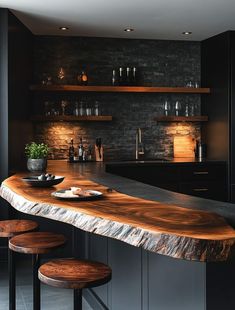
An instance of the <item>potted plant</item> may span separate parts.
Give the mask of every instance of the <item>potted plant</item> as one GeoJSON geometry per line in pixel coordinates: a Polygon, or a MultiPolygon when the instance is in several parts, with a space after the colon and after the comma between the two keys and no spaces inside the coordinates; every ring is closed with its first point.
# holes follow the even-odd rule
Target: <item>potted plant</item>
{"type": "Polygon", "coordinates": [[[28,159],[27,162],[27,166],[28,170],[33,172],[38,171],[42,171],[40,172],[46,171],[47,165],[47,156],[49,151],[49,147],[45,144],[43,143],[39,143],[31,142],[30,144],[26,144],[25,148],[25,152],[28,159]]]}

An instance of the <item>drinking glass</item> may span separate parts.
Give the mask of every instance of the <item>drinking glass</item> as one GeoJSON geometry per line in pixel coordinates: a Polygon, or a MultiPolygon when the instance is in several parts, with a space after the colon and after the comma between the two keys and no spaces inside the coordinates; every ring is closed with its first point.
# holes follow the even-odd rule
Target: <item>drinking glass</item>
{"type": "Polygon", "coordinates": [[[176,101],[175,104],[175,115],[178,116],[180,115],[181,105],[182,104],[178,101],[176,101]]]}
{"type": "Polygon", "coordinates": [[[87,116],[91,116],[91,108],[89,104],[86,104],[86,108],[85,111],[86,109],[86,114],[87,116]]]}
{"type": "Polygon", "coordinates": [[[64,100],[63,101],[62,99],[61,104],[62,115],[65,115],[65,110],[68,105],[68,101],[64,100]]]}
{"type": "Polygon", "coordinates": [[[165,116],[169,116],[170,115],[171,105],[170,107],[170,102],[166,100],[164,104],[164,114],[165,116]]]}
{"type": "Polygon", "coordinates": [[[79,114],[80,116],[84,116],[85,115],[85,111],[84,102],[82,101],[80,101],[79,110],[79,114]]]}
{"type": "Polygon", "coordinates": [[[185,116],[188,117],[189,117],[189,105],[190,104],[186,103],[185,108],[185,116]]]}
{"type": "Polygon", "coordinates": [[[99,105],[98,101],[95,101],[94,110],[94,115],[97,116],[100,114],[99,111],[99,105]]]}

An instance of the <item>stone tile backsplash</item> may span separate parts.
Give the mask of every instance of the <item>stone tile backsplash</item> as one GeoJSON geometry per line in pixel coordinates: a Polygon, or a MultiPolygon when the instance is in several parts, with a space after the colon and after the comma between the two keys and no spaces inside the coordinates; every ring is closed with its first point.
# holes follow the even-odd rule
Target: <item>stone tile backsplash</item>
{"type": "MultiPolygon", "coordinates": [[[[163,115],[163,103],[168,99],[173,105],[177,100],[181,102],[183,109],[186,103],[195,106],[195,114],[200,114],[200,95],[192,94],[159,94],[123,93],[55,93],[45,94],[34,93],[33,98],[34,114],[44,113],[44,102],[49,101],[59,108],[61,100],[68,100],[67,113],[72,113],[75,102],[81,100],[93,106],[95,101],[99,101],[100,114],[113,116],[113,122],[73,122],[69,123],[63,122],[43,122],[34,124],[35,140],[47,142],[52,150],[52,158],[68,158],[68,143],[73,137],[76,147],[81,136],[85,145],[90,144],[94,145],[96,137],[101,137],[104,145],[106,160],[113,160],[134,158],[135,152],[135,132],[138,127],[143,128],[143,138],[147,158],[167,156],[173,156],[173,138],[175,134],[190,135],[196,139],[200,138],[200,123],[163,123],[152,120],[156,116],[163,115]]],[[[140,77],[140,84],[148,86],[185,86],[187,81],[200,82],[200,43],[185,41],[136,40],[75,37],[51,37],[36,36],[34,47],[34,83],[40,83],[44,73],[52,76],[54,83],[58,82],[56,78],[59,68],[64,67],[66,76],[66,84],[76,84],[76,77],[82,69],[88,73],[89,85],[111,85],[111,77],[112,69],[121,66],[136,66],[140,77]]]]}

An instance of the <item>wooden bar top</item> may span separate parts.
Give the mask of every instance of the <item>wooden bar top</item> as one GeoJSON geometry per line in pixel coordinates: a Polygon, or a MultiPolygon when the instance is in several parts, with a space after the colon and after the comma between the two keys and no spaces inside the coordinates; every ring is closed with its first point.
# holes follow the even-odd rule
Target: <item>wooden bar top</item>
{"type": "MultiPolygon", "coordinates": [[[[41,188],[31,187],[23,182],[20,178],[28,174],[16,174],[3,182],[0,189],[0,195],[19,211],[37,216],[40,216],[68,223],[76,227],[86,231],[117,239],[130,244],[156,253],[165,255],[176,258],[200,261],[224,261],[231,258],[235,242],[235,231],[225,220],[222,216],[210,212],[181,207],[176,205],[147,200],[126,195],[99,184],[95,183],[88,179],[69,170],[64,169],[65,180],[59,185],[49,188],[41,188]],[[101,199],[90,201],[72,201],[58,200],[50,195],[55,190],[70,188],[72,186],[101,191],[104,195],[101,199]]],[[[55,174],[55,165],[52,170],[55,174]]]]}

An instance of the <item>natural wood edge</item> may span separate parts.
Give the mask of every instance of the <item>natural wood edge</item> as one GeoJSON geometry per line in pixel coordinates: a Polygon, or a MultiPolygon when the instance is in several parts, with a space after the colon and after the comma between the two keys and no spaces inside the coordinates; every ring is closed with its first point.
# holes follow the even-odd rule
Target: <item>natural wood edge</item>
{"type": "Polygon", "coordinates": [[[208,116],[188,116],[190,117],[182,116],[159,116],[154,118],[155,121],[164,122],[207,122],[208,120],[208,116]]]}
{"type": "Polygon", "coordinates": [[[31,85],[30,88],[31,91],[67,91],[90,92],[127,92],[154,93],[189,93],[202,94],[206,94],[210,93],[210,88],[201,88],[179,87],[156,87],[134,86],[90,86],[68,85],[31,85]]]}
{"type": "Polygon", "coordinates": [[[68,115],[60,116],[47,116],[35,115],[30,118],[31,121],[50,122],[48,121],[55,122],[64,122],[62,121],[68,122],[87,121],[100,121],[104,122],[105,121],[112,121],[113,117],[108,115],[96,116],[72,116],[68,115]]]}
{"type": "Polygon", "coordinates": [[[85,231],[94,233],[119,240],[134,246],[141,247],[146,250],[159,254],[175,258],[193,261],[210,262],[227,261],[232,255],[235,243],[235,238],[231,238],[218,240],[204,239],[182,236],[176,234],[159,232],[159,233],[133,226],[129,224],[96,216],[82,212],[79,208],[76,210],[71,209],[69,210],[61,206],[54,204],[40,203],[31,201],[13,191],[6,185],[7,181],[4,181],[0,188],[0,196],[9,202],[17,210],[28,214],[35,215],[71,224],[76,227],[85,231]]]}

